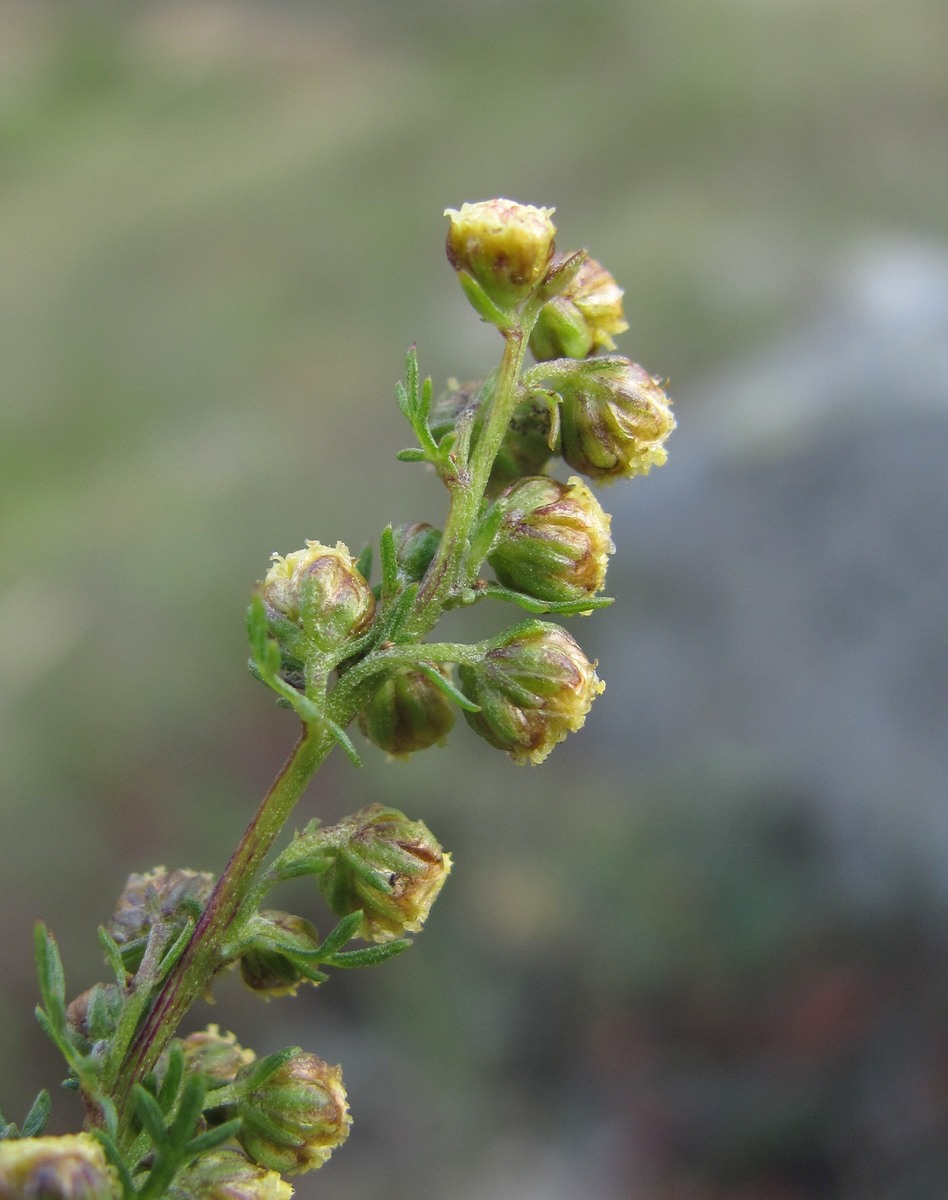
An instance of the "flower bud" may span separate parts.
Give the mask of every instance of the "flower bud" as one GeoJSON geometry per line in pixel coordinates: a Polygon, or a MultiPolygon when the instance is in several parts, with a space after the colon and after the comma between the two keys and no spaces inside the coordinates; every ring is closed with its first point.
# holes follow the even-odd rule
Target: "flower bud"
{"type": "Polygon", "coordinates": [[[375,614],[375,600],[371,588],[358,569],[346,546],[340,542],[331,548],[314,541],[307,541],[305,548],[283,557],[277,554],[272,555],[273,563],[263,582],[263,599],[271,610],[304,629],[304,610],[310,604],[313,617],[312,635],[322,650],[333,650],[367,630],[375,614]]]}
{"type": "Polygon", "coordinates": [[[319,944],[319,936],[314,926],[306,919],[289,913],[273,910],[265,910],[256,914],[249,924],[247,936],[253,939],[253,945],[240,956],[240,971],[243,982],[252,990],[268,998],[288,994],[295,994],[299,984],[307,978],[286,954],[287,950],[313,951],[319,944]]]}
{"type": "Polygon", "coordinates": [[[549,405],[544,403],[539,397],[533,396],[523,401],[514,409],[511,420],[493,465],[489,482],[488,492],[493,495],[506,486],[525,476],[539,474],[551,458],[551,414],[549,405]]]}
{"type": "Polygon", "coordinates": [[[331,865],[318,878],[317,882],[332,910],[340,917],[361,910],[364,916],[358,935],[367,940],[385,942],[421,928],[451,868],[451,859],[422,822],[411,821],[398,810],[373,803],[326,832],[338,847],[331,865]]]}
{"type": "Polygon", "coordinates": [[[218,1149],[202,1155],[178,1177],[170,1194],[173,1200],[261,1200],[289,1200],[295,1189],[276,1172],[257,1165],[238,1150],[218,1149]]]}
{"type": "Polygon", "coordinates": [[[88,1133],[74,1135],[11,1139],[0,1142],[0,1196],[5,1200],[118,1200],[122,1192],[117,1176],[107,1161],[102,1146],[88,1133]]]}
{"type": "Polygon", "coordinates": [[[358,717],[359,726],[365,736],[384,751],[397,758],[403,758],[436,744],[443,745],[454,723],[455,718],[452,704],[442,690],[423,672],[415,668],[402,666],[383,678],[358,717]]]}
{"type": "Polygon", "coordinates": [[[662,465],[668,456],[663,443],[676,426],[669,401],[658,380],[651,377],[638,365],[623,359],[603,359],[601,369],[584,372],[560,388],[563,399],[561,407],[562,456],[571,467],[598,481],[609,482],[619,478],[647,474],[653,465],[662,465]]]}
{"type": "MultiPolygon", "coordinates": [[[[240,1097],[235,1108],[243,1123],[236,1137],[250,1158],[260,1166],[285,1173],[302,1173],[319,1167],[328,1159],[333,1149],[345,1142],[351,1122],[340,1068],[329,1066],[315,1055],[297,1049],[287,1061],[240,1097]]],[[[236,1077],[235,1087],[239,1087],[243,1077],[257,1069],[251,1065],[236,1077]]]]}
{"type": "Polygon", "coordinates": [[[548,602],[574,601],[594,596],[604,586],[608,555],[615,551],[610,536],[610,518],[583,482],[574,475],[566,485],[544,475],[524,479],[506,490],[499,502],[505,508],[498,543],[489,560],[499,581],[505,586],[548,602]]]}
{"type": "Polygon", "coordinates": [[[396,560],[399,569],[409,582],[419,582],[423,577],[438,548],[442,534],[428,523],[415,523],[395,526],[393,530],[396,560]]]}
{"type": "Polygon", "coordinates": [[[470,726],[491,744],[507,752],[517,765],[542,762],[557,743],[582,726],[593,699],[605,689],[595,672],[595,664],[589,661],[572,637],[559,626],[539,621],[522,624],[504,634],[476,665],[461,664],[458,675],[465,694],[480,707],[480,712],[464,712],[470,726]]]}
{"type": "Polygon", "coordinates": [[[169,871],[160,865],[146,874],[130,874],[106,930],[120,947],[129,947],[124,956],[127,968],[134,971],[139,965],[149,931],[156,920],[165,923],[173,933],[182,930],[188,920],[205,907],[215,886],[215,877],[209,873],[184,869],[169,871]]]}
{"type": "Polygon", "coordinates": [[[489,201],[463,204],[460,210],[446,209],[445,214],[450,220],[446,248],[448,259],[455,270],[473,278],[487,296],[503,311],[518,306],[544,278],[553,256],[555,229],[550,217],[554,210],[525,205],[502,198],[489,201]]]}
{"type": "Polygon", "coordinates": [[[622,310],[622,291],[611,274],[594,259],[588,257],[563,292],[544,305],[530,339],[530,347],[535,357],[542,361],[564,356],[581,359],[598,350],[616,348],[612,336],[629,329],[622,310]]]}
{"type": "Polygon", "coordinates": [[[237,1042],[234,1033],[221,1034],[218,1025],[212,1024],[204,1030],[195,1032],[177,1041],[183,1053],[186,1071],[204,1075],[220,1083],[229,1083],[234,1079],[239,1070],[253,1062],[256,1056],[252,1050],[242,1048],[237,1042]]]}

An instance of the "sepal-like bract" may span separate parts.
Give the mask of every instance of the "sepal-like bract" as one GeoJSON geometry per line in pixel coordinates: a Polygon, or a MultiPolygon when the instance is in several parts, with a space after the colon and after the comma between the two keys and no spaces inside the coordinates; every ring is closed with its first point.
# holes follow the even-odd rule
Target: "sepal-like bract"
{"type": "Polygon", "coordinates": [[[611,274],[595,259],[585,258],[566,288],[543,307],[530,338],[530,347],[537,360],[548,360],[563,356],[580,359],[600,350],[612,350],[616,347],[612,336],[628,330],[622,307],[622,291],[611,274]]]}

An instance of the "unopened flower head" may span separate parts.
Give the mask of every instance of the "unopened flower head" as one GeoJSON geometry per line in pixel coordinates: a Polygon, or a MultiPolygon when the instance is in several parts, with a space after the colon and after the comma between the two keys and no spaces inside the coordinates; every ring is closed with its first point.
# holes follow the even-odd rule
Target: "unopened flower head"
{"type": "Polygon", "coordinates": [[[273,563],[263,582],[263,599],[272,610],[303,628],[304,633],[313,637],[321,649],[331,650],[367,631],[375,613],[375,599],[371,588],[344,544],[339,541],[334,548],[308,540],[305,547],[284,557],[274,553],[273,563]]]}
{"type": "Polygon", "coordinates": [[[222,1034],[218,1025],[212,1024],[202,1031],[196,1031],[177,1041],[182,1051],[186,1069],[191,1072],[204,1075],[222,1083],[232,1081],[239,1070],[253,1062],[256,1056],[252,1050],[241,1048],[233,1033],[222,1034]]]}
{"type": "Polygon", "coordinates": [[[240,955],[240,976],[247,987],[266,998],[295,993],[300,983],[308,979],[290,957],[294,951],[309,953],[319,946],[319,938],[316,928],[305,918],[286,912],[275,910],[262,910],[249,921],[247,936],[252,939],[252,945],[240,955]]]}
{"type": "Polygon", "coordinates": [[[454,724],[455,717],[452,703],[434,681],[423,671],[412,667],[400,667],[383,677],[358,717],[360,730],[375,744],[394,757],[403,758],[434,745],[443,745],[454,724]]]}
{"type": "Polygon", "coordinates": [[[503,750],[518,764],[541,763],[557,743],[582,726],[594,698],[604,690],[604,684],[597,677],[594,663],[589,661],[573,638],[561,626],[531,620],[502,635],[476,665],[463,664],[459,668],[459,680],[466,695],[480,707],[480,712],[464,712],[470,726],[490,743],[503,750]]]}
{"type": "Polygon", "coordinates": [[[530,339],[531,350],[538,360],[547,360],[563,356],[581,359],[600,350],[612,350],[616,347],[612,337],[629,329],[622,308],[623,291],[610,273],[595,259],[587,258],[562,293],[544,305],[530,339]]]}
{"type": "Polygon", "coordinates": [[[334,844],[338,847],[331,865],[317,880],[332,910],[341,917],[360,910],[364,913],[359,935],[367,940],[385,942],[421,928],[451,868],[450,855],[443,850],[424,823],[410,820],[398,810],[374,803],[342,822],[331,831],[334,844]]]}
{"type": "Polygon", "coordinates": [[[460,210],[446,209],[445,214],[450,220],[446,248],[449,261],[456,270],[470,276],[499,308],[506,310],[519,305],[544,278],[553,256],[555,228],[550,218],[554,210],[526,205],[500,198],[482,202],[463,204],[460,210]]]}
{"type": "MultiPolygon", "coordinates": [[[[291,1058],[243,1095],[235,1107],[242,1121],[237,1137],[247,1154],[257,1165],[285,1173],[301,1173],[320,1167],[327,1160],[334,1149],[346,1140],[351,1122],[340,1067],[329,1065],[315,1055],[297,1049],[291,1058]]],[[[242,1077],[238,1075],[235,1086],[239,1088],[242,1077]]],[[[255,1067],[247,1067],[246,1072],[253,1072],[255,1067]]]]}
{"type": "Polygon", "coordinates": [[[547,464],[553,452],[551,445],[551,407],[538,396],[532,396],[520,402],[514,410],[506,433],[491,471],[489,493],[494,495],[504,487],[525,476],[539,474],[547,464]]]}
{"type": "Polygon", "coordinates": [[[615,551],[610,535],[610,519],[586,485],[575,475],[565,484],[545,476],[527,477],[506,490],[498,501],[505,508],[498,543],[489,560],[500,582],[510,588],[548,602],[576,601],[593,596],[604,587],[608,555],[615,551]]]}
{"type": "Polygon", "coordinates": [[[215,877],[208,873],[182,869],[170,871],[160,865],[147,873],[130,875],[107,927],[108,932],[121,948],[140,942],[139,953],[130,959],[126,955],[126,965],[133,970],[137,967],[150,929],[158,920],[176,931],[183,928],[188,919],[195,919],[207,904],[215,884],[215,877]]]}
{"type": "Polygon", "coordinates": [[[610,482],[619,478],[647,474],[652,466],[662,466],[668,457],[663,444],[676,425],[668,399],[659,381],[627,359],[607,358],[602,360],[590,360],[590,364],[601,362],[603,367],[577,373],[576,377],[560,388],[563,400],[561,407],[561,441],[563,458],[570,466],[598,482],[610,482]]]}
{"type": "Polygon", "coordinates": [[[239,1150],[219,1149],[202,1155],[178,1177],[170,1194],[171,1200],[289,1200],[295,1189],[276,1171],[257,1165],[239,1150]]]}
{"type": "Polygon", "coordinates": [[[409,582],[419,582],[423,577],[438,548],[441,538],[441,532],[426,522],[397,525],[393,529],[396,559],[399,570],[409,582]]]}
{"type": "Polygon", "coordinates": [[[5,1200],[117,1200],[123,1194],[117,1176],[107,1161],[101,1144],[88,1133],[73,1135],[10,1139],[0,1142],[0,1196],[5,1200]]]}

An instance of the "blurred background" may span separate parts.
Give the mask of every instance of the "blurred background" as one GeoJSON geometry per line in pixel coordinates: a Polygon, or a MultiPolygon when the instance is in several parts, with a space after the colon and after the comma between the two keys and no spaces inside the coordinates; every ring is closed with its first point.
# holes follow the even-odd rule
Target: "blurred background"
{"type": "MultiPolygon", "coordinates": [[[[308,537],[360,547],[390,521],[442,520],[443,497],[432,476],[393,457],[409,439],[391,397],[410,342],[436,383],[481,376],[497,362],[500,340],[470,313],[443,256],[444,206],[499,195],[557,208],[560,249],[588,246],[627,289],[623,351],[670,380],[679,421],[667,468],[604,493],[619,551],[610,572],[611,610],[569,624],[610,685],[584,728],[539,769],[518,769],[459,724],[447,748],[392,765],[366,745],[362,772],[336,754],[302,804],[299,823],[383,799],[430,823],[457,868],[416,948],[396,961],[262,1007],[228,977],[190,1024],[216,1020],[262,1054],[295,1042],[344,1067],[356,1124],[349,1144],[296,1194],[353,1200],[452,1195],[467,1200],[942,1200],[948,1192],[948,738],[948,80],[945,0],[476,0],[0,2],[0,941],[0,1105],[18,1121],[40,1085],[53,1086],[55,1131],[78,1123],[76,1100],[54,1088],[62,1069],[33,1022],[32,923],[42,916],[59,936],[72,993],[102,977],[95,935],[130,872],[162,863],[218,871],[295,737],[294,722],[245,671],[244,606],[272,551],[292,551],[308,537]]],[[[304,888],[281,902],[326,922],[304,888]]],[[[493,630],[513,613],[477,616],[493,630]]]]}

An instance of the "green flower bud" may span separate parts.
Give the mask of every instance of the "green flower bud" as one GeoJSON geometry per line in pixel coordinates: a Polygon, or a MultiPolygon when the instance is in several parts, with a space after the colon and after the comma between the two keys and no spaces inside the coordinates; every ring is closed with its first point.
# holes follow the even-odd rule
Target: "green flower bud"
{"type": "Polygon", "coordinates": [[[385,942],[421,928],[451,868],[450,854],[444,852],[424,823],[410,820],[398,810],[373,803],[322,835],[337,847],[331,866],[316,879],[331,909],[340,917],[361,910],[364,916],[358,935],[367,940],[385,942]]]}
{"type": "Polygon", "coordinates": [[[396,558],[399,569],[409,582],[419,582],[423,577],[438,548],[442,534],[428,523],[415,523],[395,526],[393,530],[396,558]]]}
{"type": "MultiPolygon", "coordinates": [[[[260,1166],[285,1173],[300,1173],[320,1167],[329,1157],[332,1151],[346,1140],[351,1122],[340,1068],[329,1066],[316,1056],[297,1049],[290,1059],[241,1096],[235,1108],[243,1123],[236,1137],[250,1158],[260,1166]]],[[[241,1082],[256,1067],[248,1067],[236,1078],[235,1087],[239,1087],[241,1082]]]]}
{"type": "Polygon", "coordinates": [[[252,939],[252,945],[240,955],[240,969],[242,980],[250,989],[268,997],[295,993],[300,983],[308,980],[286,954],[287,950],[313,951],[319,944],[319,936],[314,926],[306,919],[289,913],[273,910],[264,910],[255,915],[249,923],[247,937],[252,939]]]}
{"type": "Polygon", "coordinates": [[[202,1031],[197,1031],[177,1041],[183,1053],[186,1071],[204,1075],[220,1083],[230,1083],[235,1077],[239,1070],[253,1062],[256,1056],[252,1050],[241,1048],[233,1033],[221,1034],[218,1024],[212,1024],[202,1031]]]}
{"type": "Polygon", "coordinates": [[[402,666],[383,678],[358,717],[359,726],[364,735],[377,746],[395,758],[406,758],[412,754],[436,744],[443,745],[454,723],[455,717],[452,704],[440,688],[422,670],[402,666]]]}
{"type": "MultiPolygon", "coordinates": [[[[273,555],[273,563],[263,582],[262,591],[264,601],[274,613],[303,628],[303,610],[307,603],[306,591],[313,589],[309,599],[314,616],[312,634],[321,650],[333,650],[368,630],[375,613],[375,599],[371,588],[358,569],[346,546],[339,541],[334,549],[314,541],[307,541],[305,548],[285,556],[273,555]]],[[[273,630],[279,639],[280,632],[278,621],[273,630]]]]}
{"type": "Polygon", "coordinates": [[[187,922],[206,906],[215,885],[215,878],[212,874],[184,869],[168,871],[161,865],[146,874],[130,874],[106,930],[120,947],[128,948],[123,956],[128,968],[134,972],[140,963],[149,931],[156,921],[161,921],[174,933],[181,931],[187,922]]]}
{"type": "Polygon", "coordinates": [[[66,1019],[71,1033],[85,1040],[91,1051],[97,1043],[107,1040],[114,1033],[122,1005],[122,999],[116,984],[98,983],[73,999],[66,1008],[66,1019]]]}
{"type": "MultiPolygon", "coordinates": [[[[551,408],[540,396],[532,395],[519,403],[513,412],[510,423],[493,465],[487,489],[489,495],[496,495],[505,487],[525,475],[539,474],[551,457],[551,408]]],[[[473,437],[475,442],[483,424],[481,397],[484,382],[478,381],[459,385],[453,380],[453,386],[434,403],[430,422],[433,435],[438,440],[455,427],[461,412],[474,403],[477,410],[473,419],[473,437]]]]}
{"type": "Polygon", "coordinates": [[[593,700],[606,687],[595,674],[595,664],[589,661],[572,637],[561,627],[543,622],[526,622],[503,635],[476,665],[459,666],[460,683],[467,696],[481,707],[479,712],[464,712],[470,726],[491,744],[506,751],[517,764],[542,762],[557,743],[582,726],[593,700]]]}
{"type": "Polygon", "coordinates": [[[550,406],[534,395],[523,401],[514,409],[511,420],[493,465],[490,477],[488,491],[493,496],[504,487],[525,476],[538,475],[547,464],[553,452],[551,445],[551,417],[550,406]]]}
{"type": "Polygon", "coordinates": [[[616,348],[612,336],[629,329],[622,310],[622,291],[611,274],[594,259],[588,257],[563,292],[544,305],[530,339],[530,347],[535,357],[541,361],[563,356],[581,359],[598,350],[616,348]]]}
{"type": "Polygon", "coordinates": [[[202,1155],[178,1177],[170,1193],[171,1200],[289,1200],[295,1189],[276,1172],[257,1165],[238,1150],[218,1149],[202,1155]]]}
{"type": "Polygon", "coordinates": [[[122,1193],[118,1178],[106,1159],[102,1145],[88,1133],[74,1135],[11,1139],[0,1142],[0,1196],[5,1200],[118,1200],[122,1193]]]}
{"type": "Polygon", "coordinates": [[[653,465],[662,465],[668,457],[663,444],[676,425],[669,401],[658,380],[651,377],[639,366],[626,359],[601,359],[601,367],[577,374],[574,380],[560,387],[563,400],[561,407],[562,457],[573,468],[598,481],[611,482],[618,478],[647,474],[653,465]]]}
{"type": "Polygon", "coordinates": [[[553,255],[555,228],[549,217],[555,210],[524,205],[503,198],[463,205],[460,210],[446,209],[445,214],[450,220],[446,249],[448,259],[455,270],[473,278],[487,296],[502,310],[508,310],[522,303],[545,276],[553,255]]]}
{"type": "Polygon", "coordinates": [[[581,600],[595,595],[604,586],[608,555],[615,551],[610,536],[610,518],[583,482],[574,475],[566,485],[543,475],[524,479],[506,490],[499,502],[505,508],[498,544],[488,559],[502,585],[542,600],[553,602],[581,600]]]}

